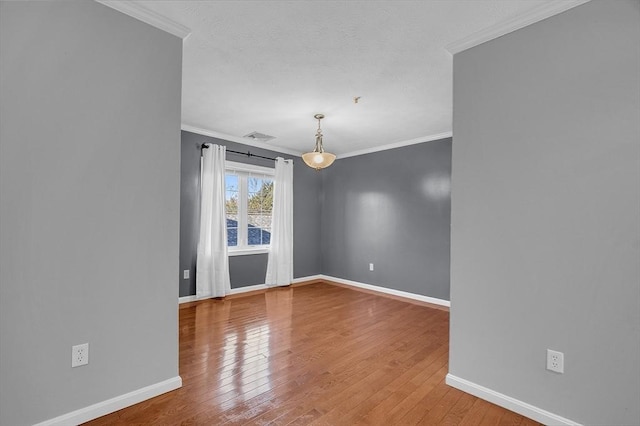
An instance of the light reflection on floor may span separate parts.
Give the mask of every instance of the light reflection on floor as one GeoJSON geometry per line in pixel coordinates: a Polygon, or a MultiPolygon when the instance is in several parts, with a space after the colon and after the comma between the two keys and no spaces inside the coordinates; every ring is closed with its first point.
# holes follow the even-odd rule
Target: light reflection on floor
{"type": "Polygon", "coordinates": [[[194,344],[198,351],[207,361],[204,366],[205,374],[216,378],[220,387],[230,392],[236,391],[247,399],[254,394],[253,390],[267,391],[272,389],[272,362],[271,358],[274,354],[289,350],[291,343],[291,318],[293,306],[293,288],[272,289],[262,295],[250,298],[250,302],[242,298],[216,301],[213,305],[196,306],[196,324],[209,324],[207,333],[197,331],[194,344]],[[255,322],[247,321],[245,326],[239,328],[226,326],[237,318],[250,316],[257,306],[267,312],[266,317],[255,322]],[[210,348],[223,348],[217,351],[210,348]]]}

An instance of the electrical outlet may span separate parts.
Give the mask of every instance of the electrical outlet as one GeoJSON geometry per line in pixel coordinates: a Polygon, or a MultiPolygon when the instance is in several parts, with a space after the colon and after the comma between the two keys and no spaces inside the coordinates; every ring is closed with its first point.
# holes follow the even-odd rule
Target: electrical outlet
{"type": "Polygon", "coordinates": [[[374,271],[374,265],[373,263],[369,263],[369,271],[374,271]]]}
{"type": "Polygon", "coordinates": [[[549,349],[547,349],[547,369],[554,372],[560,373],[564,373],[564,353],[560,352],[549,349]]]}
{"type": "Polygon", "coordinates": [[[183,270],[183,279],[189,279],[190,275],[190,271],[188,268],[187,270],[183,270]]]}
{"type": "Polygon", "coordinates": [[[89,363],[89,343],[72,346],[72,368],[81,366],[89,363]]]}

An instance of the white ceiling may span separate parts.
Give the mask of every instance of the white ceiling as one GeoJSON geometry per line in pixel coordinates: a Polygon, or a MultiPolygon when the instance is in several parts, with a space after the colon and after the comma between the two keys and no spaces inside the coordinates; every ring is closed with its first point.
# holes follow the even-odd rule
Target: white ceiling
{"type": "Polygon", "coordinates": [[[316,124],[313,114],[324,113],[327,118],[322,122],[325,150],[341,155],[447,134],[452,131],[452,56],[444,47],[466,37],[544,6],[554,0],[340,1],[140,1],[136,3],[189,28],[193,32],[184,41],[182,117],[183,128],[204,130],[237,138],[255,131],[274,136],[267,144],[291,152],[304,152],[313,149],[316,124]]]}

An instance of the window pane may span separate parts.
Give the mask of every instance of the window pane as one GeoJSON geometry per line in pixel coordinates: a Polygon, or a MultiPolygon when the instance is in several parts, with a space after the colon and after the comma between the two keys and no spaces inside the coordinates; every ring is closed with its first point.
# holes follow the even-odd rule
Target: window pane
{"type": "Polygon", "coordinates": [[[273,181],[265,177],[259,177],[252,176],[247,179],[247,185],[248,189],[247,200],[248,209],[247,216],[247,225],[248,245],[264,245],[270,243],[270,237],[271,215],[273,200],[273,181]]]}
{"type": "Polygon", "coordinates": [[[231,174],[225,174],[225,206],[227,230],[227,246],[238,246],[238,205],[239,195],[238,176],[231,174]]]}
{"type": "Polygon", "coordinates": [[[229,191],[235,191],[237,192],[239,187],[238,184],[238,176],[233,174],[226,174],[225,177],[225,182],[226,190],[229,191]]]}
{"type": "Polygon", "coordinates": [[[261,243],[261,229],[253,226],[252,225],[248,225],[248,245],[260,245],[261,243]]]}
{"type": "Polygon", "coordinates": [[[269,244],[270,244],[271,231],[270,228],[268,228],[262,230],[262,244],[268,245],[269,244]]]}
{"type": "MultiPolygon", "coordinates": [[[[228,225],[227,230],[227,245],[230,247],[239,245],[238,244],[237,237],[238,231],[237,227],[229,227],[228,225]]],[[[227,220],[227,224],[229,225],[229,220],[227,220]]]]}
{"type": "Polygon", "coordinates": [[[253,176],[249,176],[247,180],[247,188],[248,192],[250,195],[259,192],[263,184],[262,179],[253,176]]]}

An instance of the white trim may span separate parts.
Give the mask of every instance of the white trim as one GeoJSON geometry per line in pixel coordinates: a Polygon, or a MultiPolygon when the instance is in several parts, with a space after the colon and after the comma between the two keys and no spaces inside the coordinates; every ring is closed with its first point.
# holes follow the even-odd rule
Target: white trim
{"type": "Polygon", "coordinates": [[[179,297],[178,300],[179,304],[187,303],[192,302],[198,300],[197,296],[195,295],[191,295],[187,296],[179,297]]]}
{"type": "Polygon", "coordinates": [[[450,301],[412,293],[369,284],[362,283],[354,281],[324,275],[320,275],[319,278],[329,281],[333,281],[342,284],[365,289],[376,292],[388,294],[401,297],[419,301],[443,306],[450,307],[450,301]]]}
{"type": "MultiPolygon", "coordinates": [[[[229,294],[239,294],[252,291],[265,290],[273,287],[266,286],[266,284],[260,284],[258,285],[254,285],[232,289],[229,294]]],[[[325,279],[324,275],[312,275],[314,276],[309,276],[297,278],[294,278],[291,283],[293,284],[310,281],[317,280],[325,279]]],[[[179,304],[181,304],[211,298],[209,297],[205,297],[198,299],[196,295],[187,296],[179,297],[179,304]]]]}
{"type": "Polygon", "coordinates": [[[452,132],[448,131],[450,132],[445,132],[428,136],[425,136],[405,141],[402,141],[384,145],[350,152],[337,155],[337,159],[341,159],[375,152],[387,150],[411,145],[438,140],[450,137],[452,137],[452,132]]]}
{"type": "Polygon", "coordinates": [[[271,288],[263,284],[259,284],[257,285],[253,285],[231,289],[229,295],[241,294],[243,293],[261,290],[265,290],[269,288],[271,288]]]}
{"type": "MultiPolygon", "coordinates": [[[[181,128],[182,130],[227,141],[235,142],[268,150],[300,157],[302,153],[295,150],[283,148],[268,144],[248,138],[240,137],[226,134],[216,131],[201,128],[182,123],[181,128]]],[[[337,159],[345,158],[381,151],[447,138],[452,136],[452,132],[448,131],[442,133],[420,137],[405,141],[401,141],[376,147],[353,151],[337,155],[337,159]]]]}
{"type": "MultiPolygon", "coordinates": [[[[387,288],[358,282],[329,276],[321,274],[296,278],[292,280],[291,284],[295,284],[310,281],[320,280],[331,281],[342,284],[365,289],[372,291],[393,295],[419,301],[443,306],[450,307],[450,302],[446,300],[411,293],[387,288]]],[[[265,284],[253,285],[231,289],[229,294],[232,295],[261,290],[265,290],[276,287],[270,287],[265,284]]],[[[209,296],[198,299],[196,295],[179,297],[179,303],[185,303],[200,300],[209,299],[209,296]]]]}
{"type": "MultiPolygon", "coordinates": [[[[259,284],[257,285],[253,285],[242,287],[236,288],[232,288],[228,294],[229,295],[241,294],[243,293],[261,290],[265,290],[271,288],[263,284],[259,284]]],[[[191,295],[189,296],[179,297],[179,304],[202,300],[211,299],[211,296],[207,296],[199,298],[195,295],[191,295]]]]}
{"type": "MultiPolygon", "coordinates": [[[[268,286],[265,284],[257,284],[259,285],[254,285],[232,289],[229,294],[238,294],[255,291],[262,290],[266,290],[272,288],[276,288],[279,286],[268,286]]],[[[321,275],[313,275],[311,276],[302,277],[298,278],[294,278],[290,283],[293,284],[310,281],[317,280],[328,279],[328,277],[321,275]]]]}
{"type": "Polygon", "coordinates": [[[474,383],[464,379],[460,378],[449,373],[446,377],[446,384],[482,399],[490,402],[532,419],[546,425],[554,425],[581,426],[581,424],[539,408],[519,400],[474,383]]]}
{"type": "Polygon", "coordinates": [[[231,161],[226,161],[225,164],[226,170],[229,170],[238,172],[255,173],[259,173],[270,176],[275,176],[275,169],[273,168],[243,163],[231,161]]]}
{"type": "Polygon", "coordinates": [[[119,396],[89,406],[37,424],[34,426],[66,426],[77,425],[92,420],[149,399],[179,388],[182,386],[182,380],[180,376],[175,377],[119,396]]]}
{"type": "Polygon", "coordinates": [[[237,195],[239,196],[237,206],[237,245],[228,247],[227,252],[228,256],[248,255],[255,254],[268,253],[270,249],[270,244],[250,244],[248,228],[249,222],[249,216],[248,201],[249,195],[248,180],[253,176],[259,177],[265,180],[269,180],[275,183],[275,169],[228,161],[225,164],[225,176],[232,175],[236,176],[238,181],[237,195]]]}
{"type": "MultiPolygon", "coordinates": [[[[228,294],[228,295],[232,295],[244,293],[254,291],[261,290],[265,290],[269,288],[264,284],[259,284],[257,285],[253,285],[237,288],[232,288],[228,294]]],[[[202,300],[211,299],[211,296],[207,296],[199,298],[195,295],[191,295],[189,296],[179,297],[179,304],[187,303],[202,300]]]]}
{"type": "Polygon", "coordinates": [[[250,255],[265,254],[269,254],[269,246],[265,247],[254,248],[250,247],[246,247],[238,249],[232,249],[232,247],[228,247],[228,257],[239,256],[250,255]]]}
{"type": "Polygon", "coordinates": [[[502,21],[445,46],[445,49],[452,54],[455,54],[499,37],[545,19],[590,1],[591,0],[566,0],[549,2],[536,7],[524,13],[502,21]]]}
{"type": "Polygon", "coordinates": [[[322,275],[318,274],[319,275],[305,276],[307,277],[294,278],[291,283],[293,284],[310,281],[320,280],[326,278],[322,275]]]}
{"type": "Polygon", "coordinates": [[[228,141],[235,142],[271,151],[292,155],[298,157],[299,157],[303,154],[297,151],[276,146],[255,140],[251,138],[240,137],[222,133],[217,131],[197,127],[181,123],[181,129],[185,131],[228,141]]]}
{"type": "Polygon", "coordinates": [[[134,3],[130,1],[110,0],[96,0],[97,2],[109,7],[134,18],[160,29],[176,36],[184,40],[191,34],[191,29],[167,17],[145,7],[139,4],[134,3]]]}

